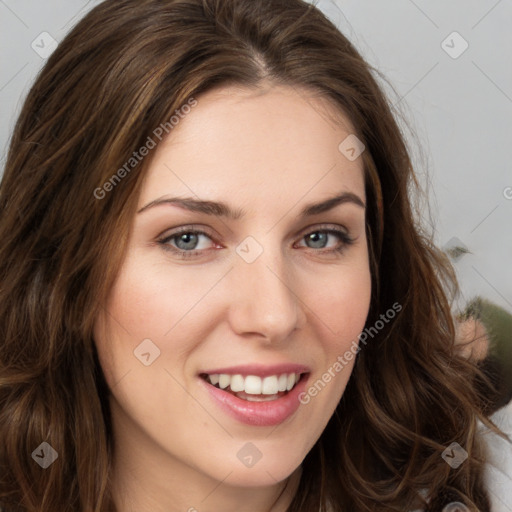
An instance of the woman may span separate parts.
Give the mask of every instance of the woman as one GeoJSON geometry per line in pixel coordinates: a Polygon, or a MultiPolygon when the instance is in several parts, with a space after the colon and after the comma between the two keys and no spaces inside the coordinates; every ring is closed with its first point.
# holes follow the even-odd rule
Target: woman
{"type": "Polygon", "coordinates": [[[448,294],[456,288],[448,262],[416,225],[407,191],[414,181],[408,153],[390,109],[369,68],[348,41],[316,8],[298,0],[263,1],[245,0],[109,0],[90,11],[54,52],[29,94],[14,133],[0,193],[2,246],[0,256],[1,465],[0,501],[7,510],[39,511],[222,510],[253,511],[442,510],[490,510],[490,498],[483,483],[484,449],[476,422],[486,423],[485,376],[454,350],[455,333],[448,294]]]}

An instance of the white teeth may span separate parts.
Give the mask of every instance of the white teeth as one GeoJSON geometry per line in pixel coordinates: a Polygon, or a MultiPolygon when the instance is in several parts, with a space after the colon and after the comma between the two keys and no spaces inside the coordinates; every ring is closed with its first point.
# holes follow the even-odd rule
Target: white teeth
{"type": "Polygon", "coordinates": [[[276,376],[268,376],[263,379],[262,386],[262,394],[268,394],[266,395],[276,394],[278,391],[278,377],[276,376]]]}
{"type": "Polygon", "coordinates": [[[244,383],[244,379],[242,375],[238,374],[231,376],[231,384],[230,382],[231,391],[236,392],[234,393],[244,391],[245,388],[244,383]]]}
{"type": "Polygon", "coordinates": [[[207,376],[208,381],[222,389],[230,388],[233,393],[243,392],[253,395],[277,395],[278,392],[290,391],[300,379],[300,373],[285,374],[268,376],[263,378],[253,375],[249,375],[244,377],[240,374],[231,375],[227,374],[212,374],[207,376]]]}
{"type": "Polygon", "coordinates": [[[287,383],[287,374],[283,374],[279,376],[278,383],[278,391],[281,392],[286,391],[287,383]]]}
{"type": "Polygon", "coordinates": [[[219,377],[219,386],[222,390],[223,389],[227,388],[230,384],[231,380],[231,376],[226,374],[220,374],[219,377]]]}
{"type": "Polygon", "coordinates": [[[258,395],[262,393],[262,379],[257,376],[250,375],[245,378],[244,387],[245,385],[245,393],[250,394],[258,395]]]}
{"type": "Polygon", "coordinates": [[[293,387],[295,384],[295,375],[293,372],[292,374],[288,374],[287,383],[287,391],[290,391],[293,387]]]}
{"type": "Polygon", "coordinates": [[[280,397],[276,394],[274,395],[264,395],[266,396],[260,395],[253,395],[255,396],[248,395],[244,398],[246,401],[257,402],[261,402],[272,401],[277,399],[280,397]]]}

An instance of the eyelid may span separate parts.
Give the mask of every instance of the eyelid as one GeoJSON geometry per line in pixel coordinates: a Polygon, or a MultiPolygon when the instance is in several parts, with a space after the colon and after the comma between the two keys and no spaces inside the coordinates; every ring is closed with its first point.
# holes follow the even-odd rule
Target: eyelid
{"type": "Polygon", "coordinates": [[[319,231],[328,231],[330,230],[344,233],[348,236],[350,232],[345,226],[337,224],[329,223],[319,223],[321,224],[315,223],[317,224],[312,224],[306,227],[301,229],[294,237],[304,236],[312,232],[319,231]]]}
{"type": "Polygon", "coordinates": [[[155,238],[160,241],[163,240],[168,239],[183,233],[188,233],[190,232],[207,235],[209,237],[214,241],[215,241],[216,236],[212,230],[206,226],[202,225],[196,225],[193,224],[189,225],[180,226],[175,228],[169,228],[165,230],[155,238]]]}

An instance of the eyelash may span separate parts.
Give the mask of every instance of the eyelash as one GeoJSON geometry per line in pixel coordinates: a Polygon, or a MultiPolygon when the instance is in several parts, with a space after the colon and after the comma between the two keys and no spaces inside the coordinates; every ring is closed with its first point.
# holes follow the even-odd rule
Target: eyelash
{"type": "MultiPolygon", "coordinates": [[[[211,241],[215,242],[212,235],[205,231],[191,228],[185,226],[164,237],[157,240],[157,242],[165,250],[173,253],[181,258],[188,258],[201,255],[203,253],[209,249],[184,251],[170,245],[169,244],[170,241],[183,234],[206,235],[211,241]]],[[[355,242],[355,239],[349,236],[345,231],[333,228],[323,228],[322,227],[306,232],[301,238],[302,241],[305,237],[314,233],[323,233],[337,236],[341,241],[340,245],[334,248],[328,249],[320,249],[308,248],[315,252],[319,252],[323,254],[328,254],[339,255],[344,252],[347,248],[355,242]]]]}

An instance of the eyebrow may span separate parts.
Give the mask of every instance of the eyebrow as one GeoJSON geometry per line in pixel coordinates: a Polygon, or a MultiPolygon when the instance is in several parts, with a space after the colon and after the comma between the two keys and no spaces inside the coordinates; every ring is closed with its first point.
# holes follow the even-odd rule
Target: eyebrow
{"type": "MultiPolygon", "coordinates": [[[[191,197],[163,197],[150,202],[140,209],[137,213],[141,213],[155,207],[162,205],[174,205],[190,211],[203,213],[209,215],[224,217],[235,220],[242,218],[246,213],[241,209],[233,209],[223,202],[196,199],[191,197]]],[[[348,203],[353,204],[365,209],[365,204],[359,196],[351,192],[342,192],[342,193],[317,203],[312,203],[305,206],[300,212],[299,217],[306,217],[320,214],[328,211],[339,205],[348,203]]]]}

